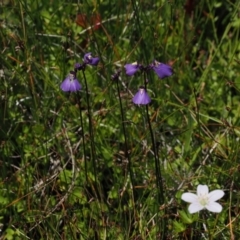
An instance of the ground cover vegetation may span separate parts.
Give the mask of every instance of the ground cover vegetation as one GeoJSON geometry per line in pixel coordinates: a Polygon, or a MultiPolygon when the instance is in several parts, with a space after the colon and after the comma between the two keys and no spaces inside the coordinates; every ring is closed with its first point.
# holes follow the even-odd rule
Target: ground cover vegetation
{"type": "Polygon", "coordinates": [[[0,39],[1,43],[0,82],[0,239],[130,239],[134,240],[157,239],[238,239],[240,235],[239,211],[240,167],[239,157],[240,69],[240,48],[239,41],[240,19],[240,1],[200,0],[160,0],[138,1],[134,0],[58,1],[2,0],[0,4],[0,39]]]}

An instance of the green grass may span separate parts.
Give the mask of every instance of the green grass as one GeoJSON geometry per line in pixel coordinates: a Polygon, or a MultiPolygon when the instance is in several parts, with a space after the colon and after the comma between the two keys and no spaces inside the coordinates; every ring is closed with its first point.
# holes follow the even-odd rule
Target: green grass
{"type": "Polygon", "coordinates": [[[201,0],[191,5],[190,1],[119,1],[53,1],[5,0],[0,2],[0,37],[1,41],[0,84],[1,101],[0,116],[0,215],[1,239],[133,239],[233,239],[240,238],[239,205],[239,182],[240,92],[239,1],[201,0]],[[173,65],[174,75],[161,81],[152,71],[148,75],[148,92],[153,101],[147,108],[134,105],[131,100],[146,77],[139,72],[132,77],[125,75],[124,64],[138,61],[145,66],[155,60],[173,65]],[[189,214],[187,204],[180,199],[183,192],[195,192],[198,184],[207,184],[211,190],[223,189],[226,195],[219,201],[224,210],[218,214],[203,211],[198,214],[189,214]],[[60,85],[77,62],[81,63],[85,52],[92,52],[93,56],[98,56],[102,59],[97,67],[87,66],[85,72],[88,91],[81,71],[77,76],[83,87],[79,94],[61,92],[60,85]],[[77,14],[86,14],[88,30],[76,24],[77,14]],[[98,30],[89,27],[96,16],[100,16],[102,23],[98,30]],[[118,69],[122,70],[118,80],[113,81],[111,77],[118,69]]]}

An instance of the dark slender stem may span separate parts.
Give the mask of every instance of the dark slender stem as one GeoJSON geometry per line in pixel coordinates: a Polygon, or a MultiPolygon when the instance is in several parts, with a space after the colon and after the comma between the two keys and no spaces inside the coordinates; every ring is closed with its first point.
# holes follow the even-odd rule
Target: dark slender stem
{"type": "MultiPolygon", "coordinates": [[[[146,105],[147,119],[149,127],[153,149],[155,161],[156,179],[156,183],[158,191],[158,198],[159,204],[164,204],[165,200],[164,199],[164,192],[162,176],[161,171],[159,158],[158,151],[156,147],[155,139],[154,136],[153,132],[150,118],[149,114],[149,110],[148,105],[146,105]]],[[[147,84],[146,80],[144,80],[145,88],[146,92],[147,90],[147,84]]]]}
{"type": "Polygon", "coordinates": [[[81,101],[79,92],[77,92],[77,100],[79,109],[80,117],[81,129],[82,127],[81,131],[82,133],[83,145],[84,161],[85,172],[86,182],[88,181],[87,169],[86,154],[85,139],[84,129],[83,125],[83,121],[81,107],[81,101]]]}
{"type": "Polygon", "coordinates": [[[124,114],[122,103],[120,92],[118,79],[117,81],[116,79],[117,83],[117,89],[119,101],[121,114],[122,126],[124,137],[125,152],[125,156],[128,160],[128,169],[130,176],[130,180],[133,187],[133,200],[135,205],[134,191],[134,187],[133,178],[134,180],[132,169],[131,163],[131,159],[128,150],[128,145],[126,129],[125,123],[124,114]]]}
{"type": "Polygon", "coordinates": [[[164,193],[162,177],[161,171],[159,158],[157,149],[151,124],[151,121],[149,116],[149,112],[148,105],[146,105],[147,119],[149,127],[153,149],[155,161],[156,177],[156,183],[158,191],[158,198],[159,204],[164,204],[164,193]]]}
{"type": "Polygon", "coordinates": [[[82,70],[84,80],[86,89],[86,93],[87,105],[88,113],[89,127],[90,142],[91,146],[91,150],[92,160],[94,172],[95,177],[96,179],[96,156],[95,145],[93,129],[92,122],[92,117],[90,104],[89,97],[90,94],[89,94],[87,81],[84,70],[82,70]]]}
{"type": "MultiPolygon", "coordinates": [[[[153,149],[155,162],[156,179],[157,191],[157,195],[158,203],[159,205],[163,205],[165,201],[164,196],[164,191],[162,175],[161,170],[159,157],[158,152],[158,150],[156,146],[154,135],[152,128],[151,122],[149,114],[149,110],[148,105],[146,105],[147,119],[147,120],[149,127],[153,149]]],[[[161,234],[161,239],[165,239],[166,235],[166,226],[165,221],[162,217],[161,222],[161,223],[159,226],[159,234],[161,234]]],[[[147,86],[146,77],[144,73],[144,79],[145,89],[147,92],[147,86]]],[[[156,237],[158,240],[159,238],[158,233],[156,237]]]]}

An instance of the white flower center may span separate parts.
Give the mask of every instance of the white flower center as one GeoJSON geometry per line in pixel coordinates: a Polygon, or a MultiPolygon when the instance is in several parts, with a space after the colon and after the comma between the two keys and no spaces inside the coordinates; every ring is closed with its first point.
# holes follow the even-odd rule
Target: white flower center
{"type": "Polygon", "coordinates": [[[161,64],[161,63],[155,60],[154,61],[154,66],[157,67],[161,64]]]}
{"type": "Polygon", "coordinates": [[[199,202],[202,206],[204,206],[208,205],[209,201],[209,199],[208,194],[200,194],[198,198],[199,202]]]}
{"type": "Polygon", "coordinates": [[[70,73],[69,76],[70,81],[73,81],[75,76],[74,74],[70,73]]]}

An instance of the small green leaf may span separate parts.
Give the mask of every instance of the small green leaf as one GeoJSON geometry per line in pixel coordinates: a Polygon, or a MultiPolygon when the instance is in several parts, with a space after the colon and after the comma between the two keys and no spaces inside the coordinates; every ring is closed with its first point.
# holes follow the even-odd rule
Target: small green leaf
{"type": "Polygon", "coordinates": [[[118,191],[114,188],[112,188],[109,192],[108,197],[112,199],[117,199],[119,196],[118,191]]]}
{"type": "Polygon", "coordinates": [[[13,229],[9,228],[6,229],[6,234],[4,239],[10,240],[14,239],[15,231],[13,229]]]}
{"type": "Polygon", "coordinates": [[[183,223],[175,221],[173,223],[173,227],[175,232],[178,233],[182,232],[186,230],[186,227],[183,223]]]}
{"type": "Polygon", "coordinates": [[[35,135],[39,135],[43,134],[44,130],[44,126],[41,124],[37,124],[33,126],[32,130],[35,135]]]}
{"type": "Polygon", "coordinates": [[[194,220],[190,214],[185,212],[186,211],[179,211],[180,219],[181,219],[183,223],[190,224],[194,222],[194,220]]]}

